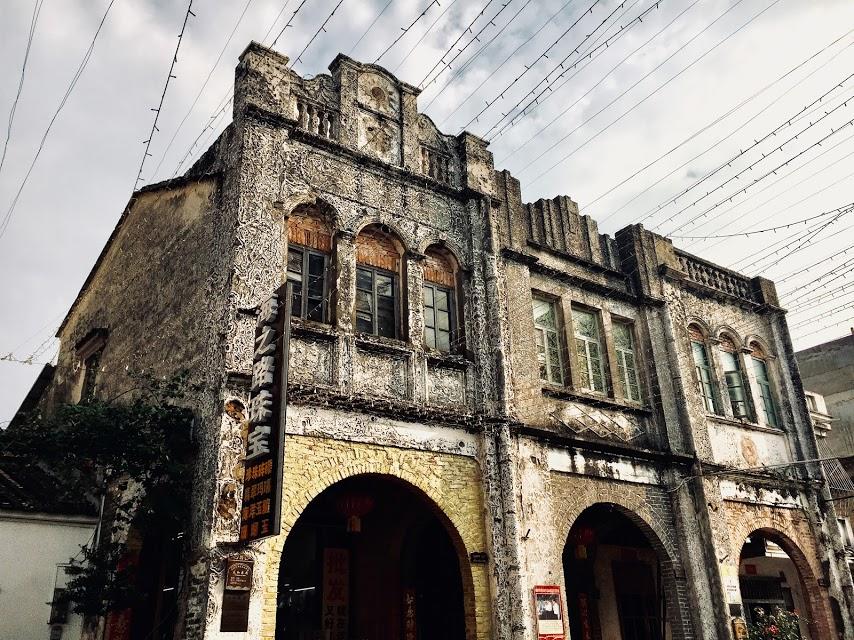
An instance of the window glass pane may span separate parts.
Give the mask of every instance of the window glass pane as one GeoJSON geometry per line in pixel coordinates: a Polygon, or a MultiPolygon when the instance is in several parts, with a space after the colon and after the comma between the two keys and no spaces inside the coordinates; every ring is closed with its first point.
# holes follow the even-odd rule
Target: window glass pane
{"type": "Polygon", "coordinates": [[[438,329],[446,331],[450,331],[450,320],[449,315],[447,311],[436,311],[436,321],[438,329]]]}
{"type": "Polygon", "coordinates": [[[436,289],[435,295],[436,303],[436,308],[440,310],[447,311],[449,310],[448,292],[440,289],[436,289]]]}
{"type": "Polygon", "coordinates": [[[357,290],[356,295],[356,307],[357,311],[364,312],[371,315],[373,311],[373,296],[369,291],[357,290]]]}
{"type": "Polygon", "coordinates": [[[632,350],[633,346],[630,326],[623,323],[613,323],[614,343],[616,348],[621,349],[632,350]]]}
{"type": "Polygon", "coordinates": [[[356,330],[359,332],[368,333],[372,333],[373,331],[372,317],[370,313],[358,312],[356,314],[356,330]]]}
{"type": "Polygon", "coordinates": [[[373,290],[373,273],[369,270],[361,268],[357,268],[357,276],[356,285],[358,289],[373,290]]]}
{"type": "Polygon", "coordinates": [[[590,351],[590,365],[593,383],[592,388],[595,391],[604,391],[604,382],[599,349],[599,343],[591,341],[587,343],[590,351]]]}
{"type": "Polygon", "coordinates": [[[424,306],[432,308],[434,304],[433,288],[429,285],[425,285],[423,291],[423,302],[424,306]]]}
{"type": "MultiPolygon", "coordinates": [[[[754,371],[758,381],[763,382],[768,382],[768,377],[766,363],[762,360],[753,358],[754,367],[754,371]]],[[[814,403],[814,398],[807,396],[808,400],[810,400],[814,403]]]]}
{"type": "Polygon", "coordinates": [[[301,275],[303,271],[303,253],[301,250],[290,247],[288,248],[287,267],[288,275],[291,276],[294,281],[301,281],[301,275]]]}
{"type": "Polygon", "coordinates": [[[376,280],[376,291],[378,296],[390,297],[394,297],[393,282],[393,278],[382,274],[378,273],[375,274],[376,280]]]}
{"type": "Polygon", "coordinates": [[[540,329],[535,329],[535,333],[537,348],[537,354],[540,372],[540,378],[544,380],[548,380],[548,372],[546,360],[545,335],[544,331],[540,329]]]}
{"type": "Polygon", "coordinates": [[[737,361],[734,354],[729,352],[724,351],[720,351],[723,371],[726,372],[738,371],[738,366],[737,361]]]}
{"type": "Polygon", "coordinates": [[[425,327],[425,343],[428,347],[432,348],[436,348],[436,337],[435,330],[431,327],[425,327]]]}
{"type": "Polygon", "coordinates": [[[315,254],[309,254],[308,259],[308,288],[310,296],[322,297],[325,274],[325,269],[326,260],[324,256],[315,254]]]}
{"type": "Polygon", "coordinates": [[[589,360],[587,355],[586,344],[584,340],[580,339],[576,339],[576,343],[577,355],[579,363],[579,382],[581,387],[587,389],[591,389],[590,377],[589,360]]]}
{"type": "Polygon", "coordinates": [[[692,342],[692,350],[694,361],[696,366],[701,367],[708,367],[708,362],[706,350],[704,345],[700,343],[696,342],[692,342]]]}
{"type": "Polygon", "coordinates": [[[450,331],[443,331],[439,330],[437,333],[437,347],[439,350],[447,352],[450,351],[450,331]]]}
{"type": "Polygon", "coordinates": [[[554,305],[550,302],[534,298],[533,303],[533,312],[535,324],[538,326],[546,328],[556,328],[556,321],[554,309],[554,305]]]}
{"type": "Polygon", "coordinates": [[[577,335],[595,339],[598,338],[598,329],[595,315],[591,313],[574,309],[573,312],[573,317],[575,321],[577,335]]]}
{"type": "Polygon", "coordinates": [[[377,310],[377,335],[394,338],[396,337],[395,322],[395,307],[393,298],[378,295],[376,300],[377,310]]]}
{"type": "Polygon", "coordinates": [[[557,383],[562,383],[563,376],[562,375],[559,339],[557,332],[547,332],[547,338],[549,373],[549,381],[557,383]]]}

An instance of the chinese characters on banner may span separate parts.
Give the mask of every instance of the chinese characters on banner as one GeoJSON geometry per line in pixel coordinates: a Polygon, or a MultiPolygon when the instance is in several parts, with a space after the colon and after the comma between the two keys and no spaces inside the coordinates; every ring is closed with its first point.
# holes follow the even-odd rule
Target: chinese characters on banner
{"type": "Polygon", "coordinates": [[[538,640],[565,640],[562,603],[559,586],[553,585],[540,585],[534,587],[534,600],[537,625],[538,640]]]}
{"type": "Polygon", "coordinates": [[[289,330],[290,326],[289,285],[284,285],[261,305],[256,328],[251,387],[248,414],[248,430],[241,515],[240,542],[248,542],[278,534],[280,528],[283,448],[286,400],[289,330]]]}
{"type": "Polygon", "coordinates": [[[347,549],[335,548],[324,548],[323,566],[322,626],[323,637],[332,640],[348,640],[349,604],[349,553],[347,549]]]}
{"type": "Polygon", "coordinates": [[[418,640],[417,622],[416,615],[416,593],[414,588],[404,588],[404,640],[418,640]]]}

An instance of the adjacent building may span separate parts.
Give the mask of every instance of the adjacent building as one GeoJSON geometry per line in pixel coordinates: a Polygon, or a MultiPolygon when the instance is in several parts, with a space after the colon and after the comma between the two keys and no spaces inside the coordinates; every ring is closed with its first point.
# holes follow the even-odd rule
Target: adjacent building
{"type": "MultiPolygon", "coordinates": [[[[771,281],[741,275],[691,255],[637,224],[605,236],[568,196],[524,204],[517,179],[495,167],[486,142],[471,134],[445,135],[417,108],[418,90],[379,67],[338,55],[327,73],[304,79],[290,68],[286,57],[253,42],[242,55],[236,72],[233,122],[186,175],[136,192],[58,333],[62,343],[56,372],[41,402],[73,401],[88,393],[108,398],[125,389],[127,367],[165,375],[187,367],[202,390],[192,392],[200,453],[196,471],[190,566],[178,590],[177,635],[188,638],[315,639],[498,639],[649,640],[736,637],[756,607],[784,606],[803,613],[802,636],[814,640],[854,636],[852,583],[831,497],[819,462],[817,447],[785,319],[771,281]],[[281,534],[249,545],[239,543],[256,322],[261,304],[287,280],[293,284],[281,534]],[[225,587],[228,560],[252,561],[251,589],[244,592],[225,587]]],[[[146,621],[125,637],[140,637],[160,623],[146,621]]]]}

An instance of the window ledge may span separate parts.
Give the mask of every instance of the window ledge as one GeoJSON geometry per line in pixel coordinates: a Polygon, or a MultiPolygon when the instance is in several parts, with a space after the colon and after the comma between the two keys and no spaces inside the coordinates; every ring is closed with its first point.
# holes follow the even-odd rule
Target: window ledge
{"type": "Polygon", "coordinates": [[[740,427],[756,431],[778,434],[785,434],[785,431],[777,427],[773,427],[745,420],[744,421],[714,414],[710,414],[706,413],[706,418],[717,423],[740,427]]]}
{"type": "Polygon", "coordinates": [[[397,355],[410,355],[413,351],[412,345],[401,340],[389,338],[363,333],[357,333],[355,336],[355,344],[359,347],[366,350],[397,355]]]}
{"type": "Polygon", "coordinates": [[[334,327],[331,325],[314,321],[305,320],[301,318],[291,318],[291,330],[293,335],[297,336],[330,341],[335,340],[337,333],[334,327]]]}
{"type": "Polygon", "coordinates": [[[425,354],[428,362],[434,364],[449,368],[466,369],[472,363],[463,356],[459,354],[447,353],[431,350],[426,350],[425,354]]]}
{"type": "Polygon", "coordinates": [[[580,402],[594,406],[626,412],[630,412],[650,416],[653,412],[650,408],[637,404],[604,396],[581,392],[561,387],[547,386],[542,386],[541,390],[543,394],[557,399],[580,402]]]}

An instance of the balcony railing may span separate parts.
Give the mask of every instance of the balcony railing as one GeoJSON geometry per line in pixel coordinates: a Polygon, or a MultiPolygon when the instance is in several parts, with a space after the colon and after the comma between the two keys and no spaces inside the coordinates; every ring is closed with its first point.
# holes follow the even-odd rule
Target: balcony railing
{"type": "Polygon", "coordinates": [[[298,125],[300,128],[320,136],[331,139],[335,139],[336,119],[336,115],[334,111],[321,105],[305,100],[301,98],[297,98],[296,104],[298,125]]]}
{"type": "Polygon", "coordinates": [[[688,279],[696,283],[730,296],[754,302],[759,302],[754,293],[750,278],[700,259],[692,255],[677,251],[676,253],[683,271],[687,274],[688,279]]]}

